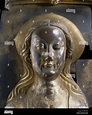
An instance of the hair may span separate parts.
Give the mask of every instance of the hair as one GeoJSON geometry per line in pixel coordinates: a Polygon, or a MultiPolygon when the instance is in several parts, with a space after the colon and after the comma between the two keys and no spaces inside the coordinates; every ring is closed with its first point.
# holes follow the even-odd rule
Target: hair
{"type": "MultiPolygon", "coordinates": [[[[23,61],[24,71],[23,77],[22,77],[14,88],[10,93],[7,99],[7,100],[6,104],[7,103],[11,100],[17,95],[22,93],[26,93],[27,91],[33,83],[34,81],[34,72],[32,66],[31,57],[30,53],[31,54],[30,50],[31,38],[32,33],[38,28],[45,26],[50,26],[57,27],[63,31],[65,35],[66,39],[66,48],[67,46],[66,55],[66,60],[70,60],[72,59],[73,47],[72,42],[72,38],[70,34],[65,26],[65,25],[58,21],[53,19],[53,20],[48,19],[43,21],[37,22],[35,23],[28,32],[25,37],[25,40],[22,48],[22,52],[20,53],[22,53],[21,57],[23,61]]],[[[62,74],[66,76],[66,78],[62,78],[71,84],[72,83],[73,85],[77,85],[73,82],[71,82],[71,81],[68,77],[67,79],[67,75],[69,75],[69,69],[71,62],[72,61],[67,61],[67,63],[65,63],[65,67],[64,68],[63,73],[61,73],[61,77],[62,75],[62,74]]]]}

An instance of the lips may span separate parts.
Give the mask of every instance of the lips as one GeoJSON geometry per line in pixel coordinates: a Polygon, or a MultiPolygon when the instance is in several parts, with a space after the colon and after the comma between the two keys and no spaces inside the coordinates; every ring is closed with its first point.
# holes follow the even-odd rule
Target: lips
{"type": "Polygon", "coordinates": [[[45,62],[44,65],[44,67],[49,68],[53,67],[54,66],[53,62],[45,62]]]}

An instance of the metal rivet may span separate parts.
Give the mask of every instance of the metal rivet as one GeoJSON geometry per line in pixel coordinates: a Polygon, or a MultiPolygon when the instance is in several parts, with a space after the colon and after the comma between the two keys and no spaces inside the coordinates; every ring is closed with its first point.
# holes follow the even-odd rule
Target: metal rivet
{"type": "Polygon", "coordinates": [[[47,34],[47,31],[45,31],[45,34],[47,34]]]}
{"type": "Polygon", "coordinates": [[[45,9],[45,12],[47,12],[47,9],[45,9]]]}
{"type": "Polygon", "coordinates": [[[9,62],[7,65],[8,66],[10,66],[9,62]]]}
{"type": "Polygon", "coordinates": [[[22,34],[22,31],[20,31],[20,34],[22,34]]]}
{"type": "Polygon", "coordinates": [[[7,19],[7,23],[10,23],[9,19],[8,21],[7,19]]]}
{"type": "Polygon", "coordinates": [[[83,19],[83,24],[85,22],[83,19]]]}
{"type": "Polygon", "coordinates": [[[7,87],[9,88],[11,86],[8,85],[7,87]]]}
{"type": "Polygon", "coordinates": [[[32,22],[34,23],[34,19],[32,22]]]}
{"type": "Polygon", "coordinates": [[[22,12],[22,9],[20,9],[20,12],[22,12]]]}
{"type": "Polygon", "coordinates": [[[85,65],[84,63],[83,66],[85,65]]]}

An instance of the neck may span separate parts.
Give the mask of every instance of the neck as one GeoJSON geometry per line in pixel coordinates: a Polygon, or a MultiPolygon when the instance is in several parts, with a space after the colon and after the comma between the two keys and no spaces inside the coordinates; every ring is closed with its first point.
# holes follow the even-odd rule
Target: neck
{"type": "Polygon", "coordinates": [[[61,77],[59,76],[55,79],[51,81],[52,80],[43,79],[36,75],[35,77],[34,84],[32,87],[32,90],[34,90],[36,94],[43,92],[43,93],[47,98],[50,97],[48,98],[52,97],[52,95],[56,94],[54,93],[59,93],[57,92],[61,89],[59,88],[63,86],[61,82],[61,77]]]}
{"type": "Polygon", "coordinates": [[[68,105],[67,106],[68,102],[67,104],[68,100],[68,92],[64,85],[64,82],[60,75],[58,76],[57,77],[57,78],[51,81],[45,79],[41,79],[39,76],[35,76],[34,84],[33,84],[31,88],[30,86],[30,90],[29,88],[27,95],[28,93],[28,99],[29,101],[31,96],[31,100],[33,104],[35,103],[35,105],[33,105],[31,106],[41,107],[45,106],[46,108],[50,107],[49,108],[57,107],[61,106],[59,107],[67,107],[68,105]],[[40,104],[42,105],[39,105],[40,104]]]}

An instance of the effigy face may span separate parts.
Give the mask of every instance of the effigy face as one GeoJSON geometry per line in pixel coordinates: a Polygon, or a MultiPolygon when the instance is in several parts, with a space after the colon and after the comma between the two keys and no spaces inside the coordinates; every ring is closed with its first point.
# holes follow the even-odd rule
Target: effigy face
{"type": "Polygon", "coordinates": [[[52,78],[58,76],[58,75],[63,69],[65,60],[66,50],[66,39],[64,34],[63,31],[56,27],[50,26],[46,26],[48,27],[41,27],[33,32],[32,37],[31,46],[30,50],[32,57],[31,55],[32,60],[32,64],[34,69],[37,74],[40,74],[38,75],[47,79],[52,78]]]}

